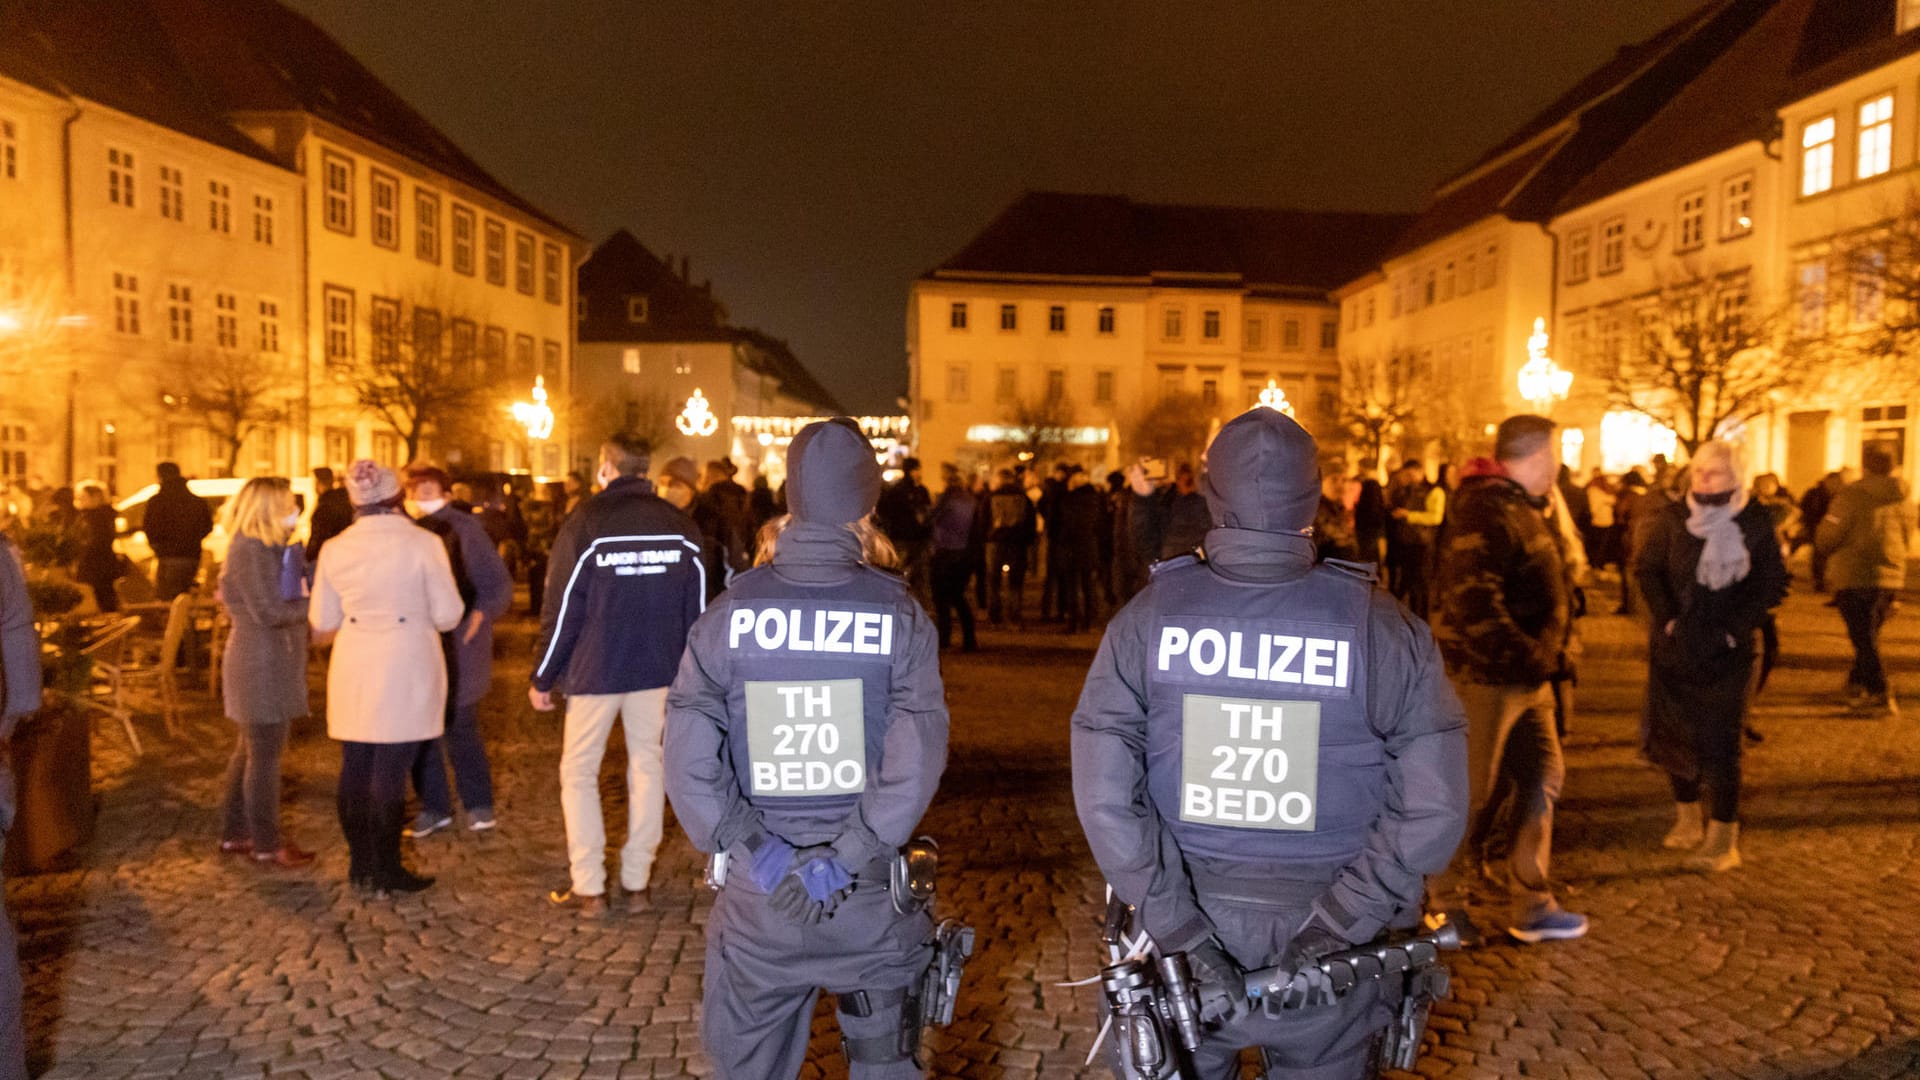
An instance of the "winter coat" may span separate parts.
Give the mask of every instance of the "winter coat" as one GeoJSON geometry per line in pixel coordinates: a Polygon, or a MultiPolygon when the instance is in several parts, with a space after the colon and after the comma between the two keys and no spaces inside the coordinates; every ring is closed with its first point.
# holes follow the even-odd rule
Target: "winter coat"
{"type": "Polygon", "coordinates": [[[1834,499],[1818,526],[1815,538],[1816,549],[1827,556],[1825,583],[1835,589],[1855,588],[1904,589],[1907,573],[1906,564],[1916,512],[1900,482],[1889,476],[1868,476],[1842,490],[1834,499]]]}
{"type": "Polygon", "coordinates": [[[337,631],[328,672],[327,722],[329,736],[338,740],[371,743],[401,743],[435,739],[443,733],[448,681],[440,635],[458,626],[463,609],[444,543],[400,513],[365,515],[330,541],[317,566],[309,615],[311,627],[320,632],[337,631]]]}
{"type": "Polygon", "coordinates": [[[1470,682],[1493,685],[1539,685],[1560,674],[1571,629],[1571,584],[1556,532],[1518,483],[1502,475],[1479,475],[1466,478],[1454,494],[1447,521],[1440,534],[1433,609],[1434,632],[1451,673],[1470,682]]]}
{"type": "Polygon", "coordinates": [[[1202,544],[1212,523],[1205,497],[1197,491],[1180,493],[1170,484],[1146,496],[1134,495],[1132,513],[1135,548],[1152,563],[1191,553],[1202,544]]]}
{"type": "Polygon", "coordinates": [[[8,737],[16,720],[40,709],[42,689],[42,667],[39,635],[34,626],[32,605],[19,552],[7,538],[0,536],[0,742],[8,737]]]}
{"type": "Polygon", "coordinates": [[[963,552],[971,548],[978,515],[975,497],[962,486],[950,485],[944,489],[932,508],[930,537],[935,551],[948,552],[963,552]]]}
{"type": "Polygon", "coordinates": [[[439,537],[445,545],[463,606],[462,625],[444,637],[443,645],[448,657],[454,703],[462,707],[477,704],[490,688],[495,624],[510,611],[513,597],[513,581],[490,533],[477,515],[455,511],[450,505],[419,519],[417,523],[439,537]],[[478,611],[484,618],[471,640],[464,640],[465,619],[478,611]]]}
{"type": "Polygon", "coordinates": [[[1642,749],[1651,762],[1682,778],[1697,778],[1701,743],[1713,740],[1723,744],[1743,727],[1761,625],[1787,595],[1790,581],[1773,529],[1773,517],[1764,505],[1751,501],[1736,517],[1751,565],[1747,576],[1721,590],[1709,590],[1694,579],[1705,541],[1686,531],[1689,509],[1684,501],[1667,507],[1648,523],[1632,568],[1650,614],[1649,679],[1642,728],[1642,749]]]}
{"type": "Polygon", "coordinates": [[[191,493],[184,480],[162,483],[145,508],[143,527],[150,547],[157,558],[200,558],[202,541],[211,533],[213,525],[211,510],[207,501],[191,493]]]}
{"type": "Polygon", "coordinates": [[[120,576],[117,556],[113,548],[115,536],[115,510],[109,506],[101,506],[78,511],[73,530],[76,538],[74,575],[79,581],[90,584],[110,582],[120,576]]]}
{"type": "Polygon", "coordinates": [[[284,723],[309,714],[306,677],[308,600],[304,595],[285,599],[282,588],[283,564],[288,547],[267,545],[250,536],[233,537],[221,572],[219,594],[232,622],[222,665],[222,690],[226,717],[241,724],[284,723]]]}
{"type": "Polygon", "coordinates": [[[1037,516],[1031,500],[1015,483],[1010,481],[995,488],[988,498],[989,542],[1005,545],[1032,544],[1037,534],[1037,516]]]}
{"type": "Polygon", "coordinates": [[[309,538],[307,546],[307,555],[310,561],[317,563],[323,545],[352,524],[354,519],[350,497],[344,487],[334,487],[318,496],[309,524],[309,538]]]}

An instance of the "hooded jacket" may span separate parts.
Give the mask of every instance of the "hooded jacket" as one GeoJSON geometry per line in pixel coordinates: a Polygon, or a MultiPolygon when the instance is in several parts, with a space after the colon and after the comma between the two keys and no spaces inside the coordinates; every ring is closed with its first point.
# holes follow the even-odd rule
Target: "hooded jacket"
{"type": "Polygon", "coordinates": [[[1556,533],[1520,485],[1503,474],[1481,473],[1467,477],[1460,485],[1439,538],[1433,611],[1434,634],[1452,672],[1469,682],[1493,685],[1535,685],[1548,682],[1560,669],[1571,631],[1571,585],[1556,533]]]}
{"type": "MultiPolygon", "coordinates": [[[[1210,909],[1218,898],[1274,895],[1286,901],[1274,909],[1280,930],[1270,941],[1277,950],[1309,915],[1350,941],[1364,941],[1418,907],[1427,875],[1444,867],[1464,831],[1468,798],[1464,717],[1426,628],[1386,593],[1373,589],[1363,600],[1369,665],[1353,674],[1365,687],[1366,726],[1380,742],[1378,811],[1354,855],[1342,865],[1328,866],[1315,859],[1226,859],[1183,850],[1173,827],[1148,795],[1149,684],[1156,662],[1156,622],[1164,593],[1235,593],[1239,606],[1259,608],[1266,589],[1275,609],[1315,576],[1364,577],[1364,571],[1316,565],[1309,527],[1319,504],[1317,453],[1310,436],[1278,411],[1255,409],[1226,425],[1210,449],[1205,492],[1216,525],[1205,537],[1206,561],[1183,559],[1158,567],[1152,582],[1110,621],[1072,720],[1072,754],[1076,807],[1091,848],[1107,880],[1164,950],[1185,949],[1217,931],[1210,909]]],[[[1285,617],[1311,623],[1319,612],[1294,610],[1285,617]]],[[[1271,962],[1266,956],[1240,956],[1242,964],[1271,962]]]]}
{"type": "Polygon", "coordinates": [[[1890,476],[1868,476],[1844,489],[1835,497],[1818,526],[1815,537],[1816,550],[1828,556],[1824,583],[1835,589],[1852,588],[1904,589],[1907,559],[1916,512],[1900,482],[1890,476]]]}
{"type": "Polygon", "coordinates": [[[200,558],[202,541],[213,531],[212,512],[206,500],[193,494],[184,479],[173,479],[161,483],[158,490],[150,499],[145,510],[143,528],[151,549],[157,558],[200,558]]]}

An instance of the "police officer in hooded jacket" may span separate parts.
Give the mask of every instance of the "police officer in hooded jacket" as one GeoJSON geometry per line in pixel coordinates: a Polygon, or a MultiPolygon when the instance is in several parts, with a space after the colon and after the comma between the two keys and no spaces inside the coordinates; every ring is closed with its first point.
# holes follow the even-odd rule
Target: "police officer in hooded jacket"
{"type": "Polygon", "coordinates": [[[945,765],[948,725],[933,625],[901,579],[867,564],[862,547],[881,482],[871,447],[850,420],[810,424],[791,443],[786,491],[791,514],[768,563],[738,576],[695,624],[669,697],[666,739],[667,789],[676,815],[697,849],[726,855],[725,879],[708,924],[702,1012],[703,1042],[721,1077],[748,1080],[796,1076],[805,1059],[816,994],[823,988],[833,993],[854,1078],[920,1076],[912,1049],[920,1027],[910,995],[932,958],[930,916],[898,912],[887,888],[892,862],[929,805],[945,765]]]}
{"type": "Polygon", "coordinates": [[[1379,1034],[1392,1022],[1398,991],[1375,979],[1328,1006],[1264,1014],[1247,1006],[1244,971],[1278,964],[1292,968],[1418,919],[1424,876],[1445,867],[1464,830],[1469,805],[1464,718],[1427,627],[1372,582],[1370,568],[1315,563],[1312,526],[1320,495],[1316,445],[1306,430],[1277,410],[1256,408],[1225,424],[1209,450],[1204,492],[1214,523],[1199,557],[1160,564],[1147,588],[1110,622],[1071,723],[1075,801],[1089,844],[1117,899],[1134,906],[1135,929],[1145,929],[1162,953],[1186,953],[1209,1032],[1193,1058],[1195,1076],[1234,1077],[1240,1048],[1260,1047],[1270,1077],[1373,1077],[1379,1034]]]}

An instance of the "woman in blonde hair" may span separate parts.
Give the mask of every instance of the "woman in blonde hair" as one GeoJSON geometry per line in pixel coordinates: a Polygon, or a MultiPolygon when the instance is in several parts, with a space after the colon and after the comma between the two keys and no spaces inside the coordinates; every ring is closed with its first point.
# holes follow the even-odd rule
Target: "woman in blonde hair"
{"type": "Polygon", "coordinates": [[[314,855],[282,840],[279,825],[280,763],[291,720],[308,715],[306,685],[307,601],[304,586],[304,555],[289,539],[300,515],[288,479],[262,476],[248,481],[228,506],[226,526],[231,539],[220,579],[219,595],[233,623],[223,657],[222,684],[226,716],[238,726],[238,740],[227,770],[222,851],[281,866],[299,866],[311,861],[314,855]]]}

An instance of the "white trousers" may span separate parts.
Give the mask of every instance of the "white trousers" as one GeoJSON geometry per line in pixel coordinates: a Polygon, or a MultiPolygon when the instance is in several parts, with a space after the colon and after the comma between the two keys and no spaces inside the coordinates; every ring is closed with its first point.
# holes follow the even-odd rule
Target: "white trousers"
{"type": "Polygon", "coordinates": [[[607,840],[598,777],[615,717],[623,721],[628,757],[628,836],[621,852],[620,879],[626,891],[639,891],[648,887],[652,865],[663,834],[665,803],[663,753],[666,687],[620,694],[572,695],[567,700],[562,754],[559,768],[572,891],[579,895],[602,895],[606,889],[605,849],[607,840]]]}

